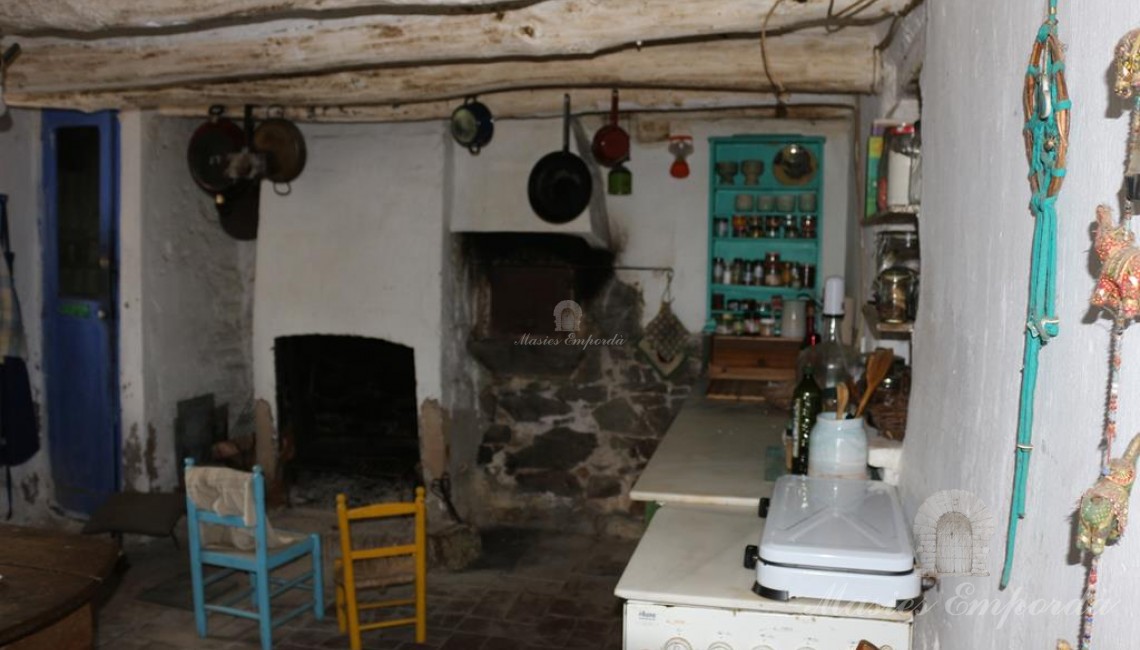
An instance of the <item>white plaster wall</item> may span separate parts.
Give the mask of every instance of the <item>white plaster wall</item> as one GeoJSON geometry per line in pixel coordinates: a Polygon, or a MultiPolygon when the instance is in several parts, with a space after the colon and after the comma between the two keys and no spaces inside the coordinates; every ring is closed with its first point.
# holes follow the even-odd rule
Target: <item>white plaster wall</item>
{"type": "MultiPolygon", "coordinates": [[[[994,510],[999,522],[988,556],[988,578],[948,578],[931,597],[940,601],[917,624],[918,649],[1053,648],[1058,637],[1076,640],[1078,614],[1025,613],[993,614],[993,607],[1043,599],[1069,604],[1081,597],[1085,573],[1071,554],[1071,515],[1082,492],[1096,480],[1099,464],[1098,445],[1106,386],[1108,329],[1105,319],[1084,322],[1094,281],[1090,267],[1090,228],[1097,202],[1116,202],[1125,151],[1126,120],[1107,86],[1112,49],[1122,32],[1140,25],[1140,6],[1133,0],[1104,0],[1092,8],[1076,3],[1060,2],[1061,37],[1068,44],[1066,70],[1074,106],[1067,178],[1058,205],[1058,308],[1061,334],[1042,351],[1026,517],[1020,524],[1012,586],[1002,593],[996,589],[1004,552],[1011,489],[1032,227],[1022,136],[1021,91],[1030,48],[1047,6],[1042,0],[960,1],[931,3],[923,79],[925,179],[922,230],[923,280],[920,312],[914,337],[914,378],[902,484],[907,509],[912,515],[927,496],[941,489],[969,489],[994,510]],[[947,602],[959,588],[973,589],[973,598],[993,600],[989,615],[954,615],[947,602]]],[[[1140,589],[1134,577],[1140,569],[1140,534],[1130,528],[1120,544],[1105,551],[1101,565],[1094,646],[1106,648],[1134,647],[1140,635],[1140,589]]],[[[1140,426],[1140,410],[1133,398],[1140,384],[1135,326],[1125,336],[1118,449],[1140,426]]]]}
{"type": "MultiPolygon", "coordinates": [[[[39,522],[50,518],[49,507],[52,489],[46,428],[48,424],[44,404],[44,377],[42,361],[42,267],[40,262],[42,213],[40,123],[39,112],[11,109],[6,116],[0,118],[0,193],[7,193],[12,248],[15,255],[15,280],[23,316],[28,348],[27,362],[34,400],[39,414],[41,451],[27,463],[12,469],[15,503],[13,522],[20,523],[39,522]]],[[[0,496],[3,512],[7,510],[6,497],[0,496]]]]}
{"type": "Polygon", "coordinates": [[[253,350],[255,395],[276,407],[273,347],[276,337],[300,334],[344,334],[379,338],[414,348],[418,401],[441,397],[441,313],[444,242],[443,195],[446,130],[441,122],[391,125],[301,125],[308,147],[308,164],[287,197],[276,196],[268,185],[263,189],[255,290],[253,350]]]}
{"type": "MultiPolygon", "coordinates": [[[[619,265],[675,268],[673,309],[688,329],[697,332],[705,326],[708,253],[707,207],[708,203],[709,137],[739,134],[795,133],[826,136],[825,158],[822,275],[844,274],[852,167],[850,122],[846,120],[812,122],[791,120],[699,119],[648,117],[638,119],[669,122],[672,133],[692,135],[695,150],[688,160],[692,175],[680,181],[668,175],[674,157],[667,151],[667,142],[642,143],[633,138],[629,168],[633,174],[633,193],[629,196],[605,196],[610,232],[619,265]]],[[[539,120],[505,120],[497,123],[495,138],[479,156],[471,156],[464,148],[453,148],[457,193],[463,196],[474,195],[469,178],[490,179],[478,195],[481,206],[492,208],[489,214],[456,204],[453,229],[493,230],[511,228],[548,229],[530,209],[526,199],[526,184],[531,168],[543,156],[561,145],[561,120],[543,119],[539,120]]],[[[620,279],[644,287],[646,299],[645,322],[655,315],[666,283],[665,274],[640,271],[621,271],[620,279]]],[[[604,123],[601,116],[586,116],[580,119],[588,138],[604,123]]],[[[621,125],[632,134],[635,130],[634,119],[625,117],[621,125]]]]}
{"type": "Polygon", "coordinates": [[[121,233],[121,319],[124,485],[137,489],[166,489],[176,484],[180,464],[174,445],[177,402],[212,392],[217,405],[228,404],[231,425],[241,428],[251,423],[252,391],[252,290],[255,244],[234,240],[221,230],[211,198],[195,186],[184,162],[187,143],[199,120],[161,117],[148,113],[130,112],[120,115],[122,162],[120,225],[121,233]]]}

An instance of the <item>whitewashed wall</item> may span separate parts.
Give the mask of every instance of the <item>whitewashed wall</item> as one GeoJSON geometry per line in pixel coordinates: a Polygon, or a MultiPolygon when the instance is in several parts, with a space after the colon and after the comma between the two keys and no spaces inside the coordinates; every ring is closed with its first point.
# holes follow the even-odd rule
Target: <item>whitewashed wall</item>
{"type": "Polygon", "coordinates": [[[290,196],[276,196],[267,184],[263,190],[255,289],[253,350],[255,395],[276,405],[273,347],[276,337],[300,334],[338,334],[374,337],[408,346],[414,349],[418,401],[441,397],[441,302],[444,243],[443,196],[446,131],[441,123],[400,125],[303,125],[309,155],[305,171],[293,184],[290,196]]]}
{"type": "MultiPolygon", "coordinates": [[[[642,143],[633,138],[630,169],[633,174],[633,193],[628,196],[605,196],[610,231],[618,265],[675,268],[673,310],[691,332],[704,328],[706,316],[706,275],[708,271],[708,201],[709,137],[742,134],[794,133],[826,136],[825,160],[822,276],[844,273],[852,170],[850,121],[844,120],[813,122],[786,120],[691,120],[650,116],[638,119],[669,123],[671,133],[692,135],[695,150],[688,160],[692,175],[680,181],[668,175],[674,157],[667,151],[667,142],[642,143]]],[[[585,214],[567,226],[549,228],[532,213],[526,198],[526,183],[532,167],[544,155],[561,147],[561,120],[513,120],[497,123],[495,140],[478,156],[471,156],[465,149],[454,147],[456,190],[462,197],[477,196],[480,210],[474,211],[457,201],[453,228],[484,231],[524,227],[536,230],[574,231],[590,229],[577,223],[588,219],[585,214]],[[473,190],[471,177],[482,179],[480,193],[473,190]]],[[[665,285],[665,274],[623,270],[618,277],[645,288],[647,321],[655,314],[665,285]]],[[[582,117],[582,124],[588,138],[604,123],[600,116],[582,117]]],[[[635,120],[627,117],[621,123],[632,135],[636,129],[635,120]]]]}
{"type": "MultiPolygon", "coordinates": [[[[931,597],[941,601],[918,623],[917,646],[924,649],[1008,648],[1053,649],[1058,636],[1076,640],[1078,615],[1045,613],[993,614],[993,608],[1040,599],[1070,603],[1081,597],[1085,572],[1071,554],[1071,516],[1081,492],[1095,481],[1099,464],[1098,446],[1106,387],[1108,327],[1103,319],[1086,323],[1087,301],[1094,284],[1090,261],[1090,227],[1097,202],[1114,202],[1123,168],[1126,127],[1120,104],[1109,98],[1108,73],[1114,44],[1124,31],[1140,26],[1140,6],[1133,0],[1104,0],[1093,7],[1073,2],[1060,2],[1061,37],[1068,44],[1066,70],[1074,105],[1069,170],[1058,206],[1059,305],[1060,335],[1042,351],[1026,518],[1021,522],[1013,583],[1004,593],[997,590],[1010,500],[1032,226],[1022,138],[1021,91],[1030,48],[1046,9],[1044,0],[934,2],[929,8],[928,47],[923,74],[925,179],[922,230],[923,280],[920,312],[914,339],[914,383],[905,453],[903,488],[908,511],[913,514],[925,497],[942,488],[970,489],[993,509],[1000,522],[989,551],[990,578],[948,578],[931,597]],[[990,615],[952,615],[947,603],[965,584],[975,599],[991,599],[990,615]]],[[[1140,635],[1140,587],[1134,577],[1140,569],[1140,533],[1130,528],[1120,545],[1107,549],[1100,568],[1099,601],[1110,608],[1096,615],[1095,647],[1134,648],[1140,635]]],[[[1118,447],[1140,427],[1136,395],[1140,385],[1139,331],[1126,333],[1118,447]]]]}
{"type": "Polygon", "coordinates": [[[231,426],[244,428],[233,433],[248,433],[252,400],[252,290],[255,244],[235,241],[221,230],[212,198],[194,185],[185,162],[187,142],[200,120],[159,117],[151,113],[127,112],[121,114],[120,322],[123,473],[124,487],[140,490],[168,489],[176,484],[180,463],[174,445],[177,402],[212,392],[218,405],[228,404],[231,426]]]}
{"type": "MultiPolygon", "coordinates": [[[[27,338],[28,352],[27,362],[33,393],[41,424],[41,451],[27,463],[12,469],[15,502],[14,521],[21,522],[41,521],[50,517],[48,506],[52,488],[46,431],[48,424],[44,398],[41,314],[42,310],[41,219],[42,214],[40,119],[38,111],[10,110],[7,116],[0,118],[0,192],[9,195],[8,207],[13,251],[16,255],[15,266],[16,285],[21,304],[27,338]]],[[[6,497],[0,496],[0,503],[6,513],[7,506],[6,497]]]]}

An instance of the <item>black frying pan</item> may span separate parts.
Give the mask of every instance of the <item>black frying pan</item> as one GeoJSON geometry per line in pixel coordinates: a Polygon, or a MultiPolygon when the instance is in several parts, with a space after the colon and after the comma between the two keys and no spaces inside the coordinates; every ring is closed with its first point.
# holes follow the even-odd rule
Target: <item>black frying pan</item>
{"type": "Polygon", "coordinates": [[[225,175],[230,156],[239,153],[246,144],[246,133],[234,122],[221,116],[221,107],[211,107],[209,120],[198,127],[191,137],[188,148],[187,159],[192,178],[199,187],[209,194],[218,195],[228,190],[235,184],[235,180],[225,175]]]}
{"type": "Polygon", "coordinates": [[[592,178],[584,161],[569,150],[570,108],[570,95],[564,94],[563,149],[548,154],[537,162],[530,175],[528,185],[528,197],[533,210],[542,219],[550,223],[561,224],[571,221],[580,215],[588,205],[592,194],[592,178]]]}

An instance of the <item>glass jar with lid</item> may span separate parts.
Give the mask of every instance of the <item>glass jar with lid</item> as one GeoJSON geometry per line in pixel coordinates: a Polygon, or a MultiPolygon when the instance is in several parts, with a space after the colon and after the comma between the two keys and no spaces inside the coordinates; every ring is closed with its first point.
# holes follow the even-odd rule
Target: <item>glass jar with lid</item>
{"type": "Polygon", "coordinates": [[[916,313],[917,283],[917,274],[910,269],[903,267],[891,267],[880,273],[877,280],[875,290],[878,315],[881,321],[892,324],[912,322],[916,313]]]}

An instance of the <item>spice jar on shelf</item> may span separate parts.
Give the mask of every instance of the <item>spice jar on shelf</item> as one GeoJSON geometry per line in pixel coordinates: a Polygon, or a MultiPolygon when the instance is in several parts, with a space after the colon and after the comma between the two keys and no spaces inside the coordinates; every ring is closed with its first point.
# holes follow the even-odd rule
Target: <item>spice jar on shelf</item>
{"type": "Polygon", "coordinates": [[[728,335],[732,333],[734,328],[734,314],[727,312],[722,314],[716,326],[716,333],[722,335],[728,335]]]}
{"type": "Polygon", "coordinates": [[[759,319],[756,313],[751,311],[745,313],[744,329],[746,335],[756,336],[759,330],[759,319]]]}
{"type": "Polygon", "coordinates": [[[781,286],[782,278],[782,269],[779,254],[774,252],[768,252],[765,257],[763,269],[764,271],[764,285],[770,287],[781,286]]]}
{"type": "Polygon", "coordinates": [[[745,216],[740,214],[732,216],[733,236],[738,238],[747,236],[747,230],[748,218],[745,216]]]}
{"type": "Polygon", "coordinates": [[[784,238],[800,238],[800,233],[796,217],[790,214],[785,216],[784,225],[784,238]]]}
{"type": "Polygon", "coordinates": [[[782,217],[773,215],[765,218],[765,237],[774,238],[780,237],[780,227],[782,223],[782,217]]]}
{"type": "Polygon", "coordinates": [[[715,226],[715,236],[719,238],[725,238],[729,237],[731,231],[730,220],[727,218],[717,218],[714,220],[715,226]]]}
{"type": "Polygon", "coordinates": [[[817,235],[817,230],[816,217],[813,215],[804,215],[801,220],[801,237],[807,239],[815,239],[817,235]]]}
{"type": "Polygon", "coordinates": [[[749,234],[751,238],[760,238],[764,236],[763,227],[763,219],[759,217],[751,217],[749,220],[749,234]]]}

